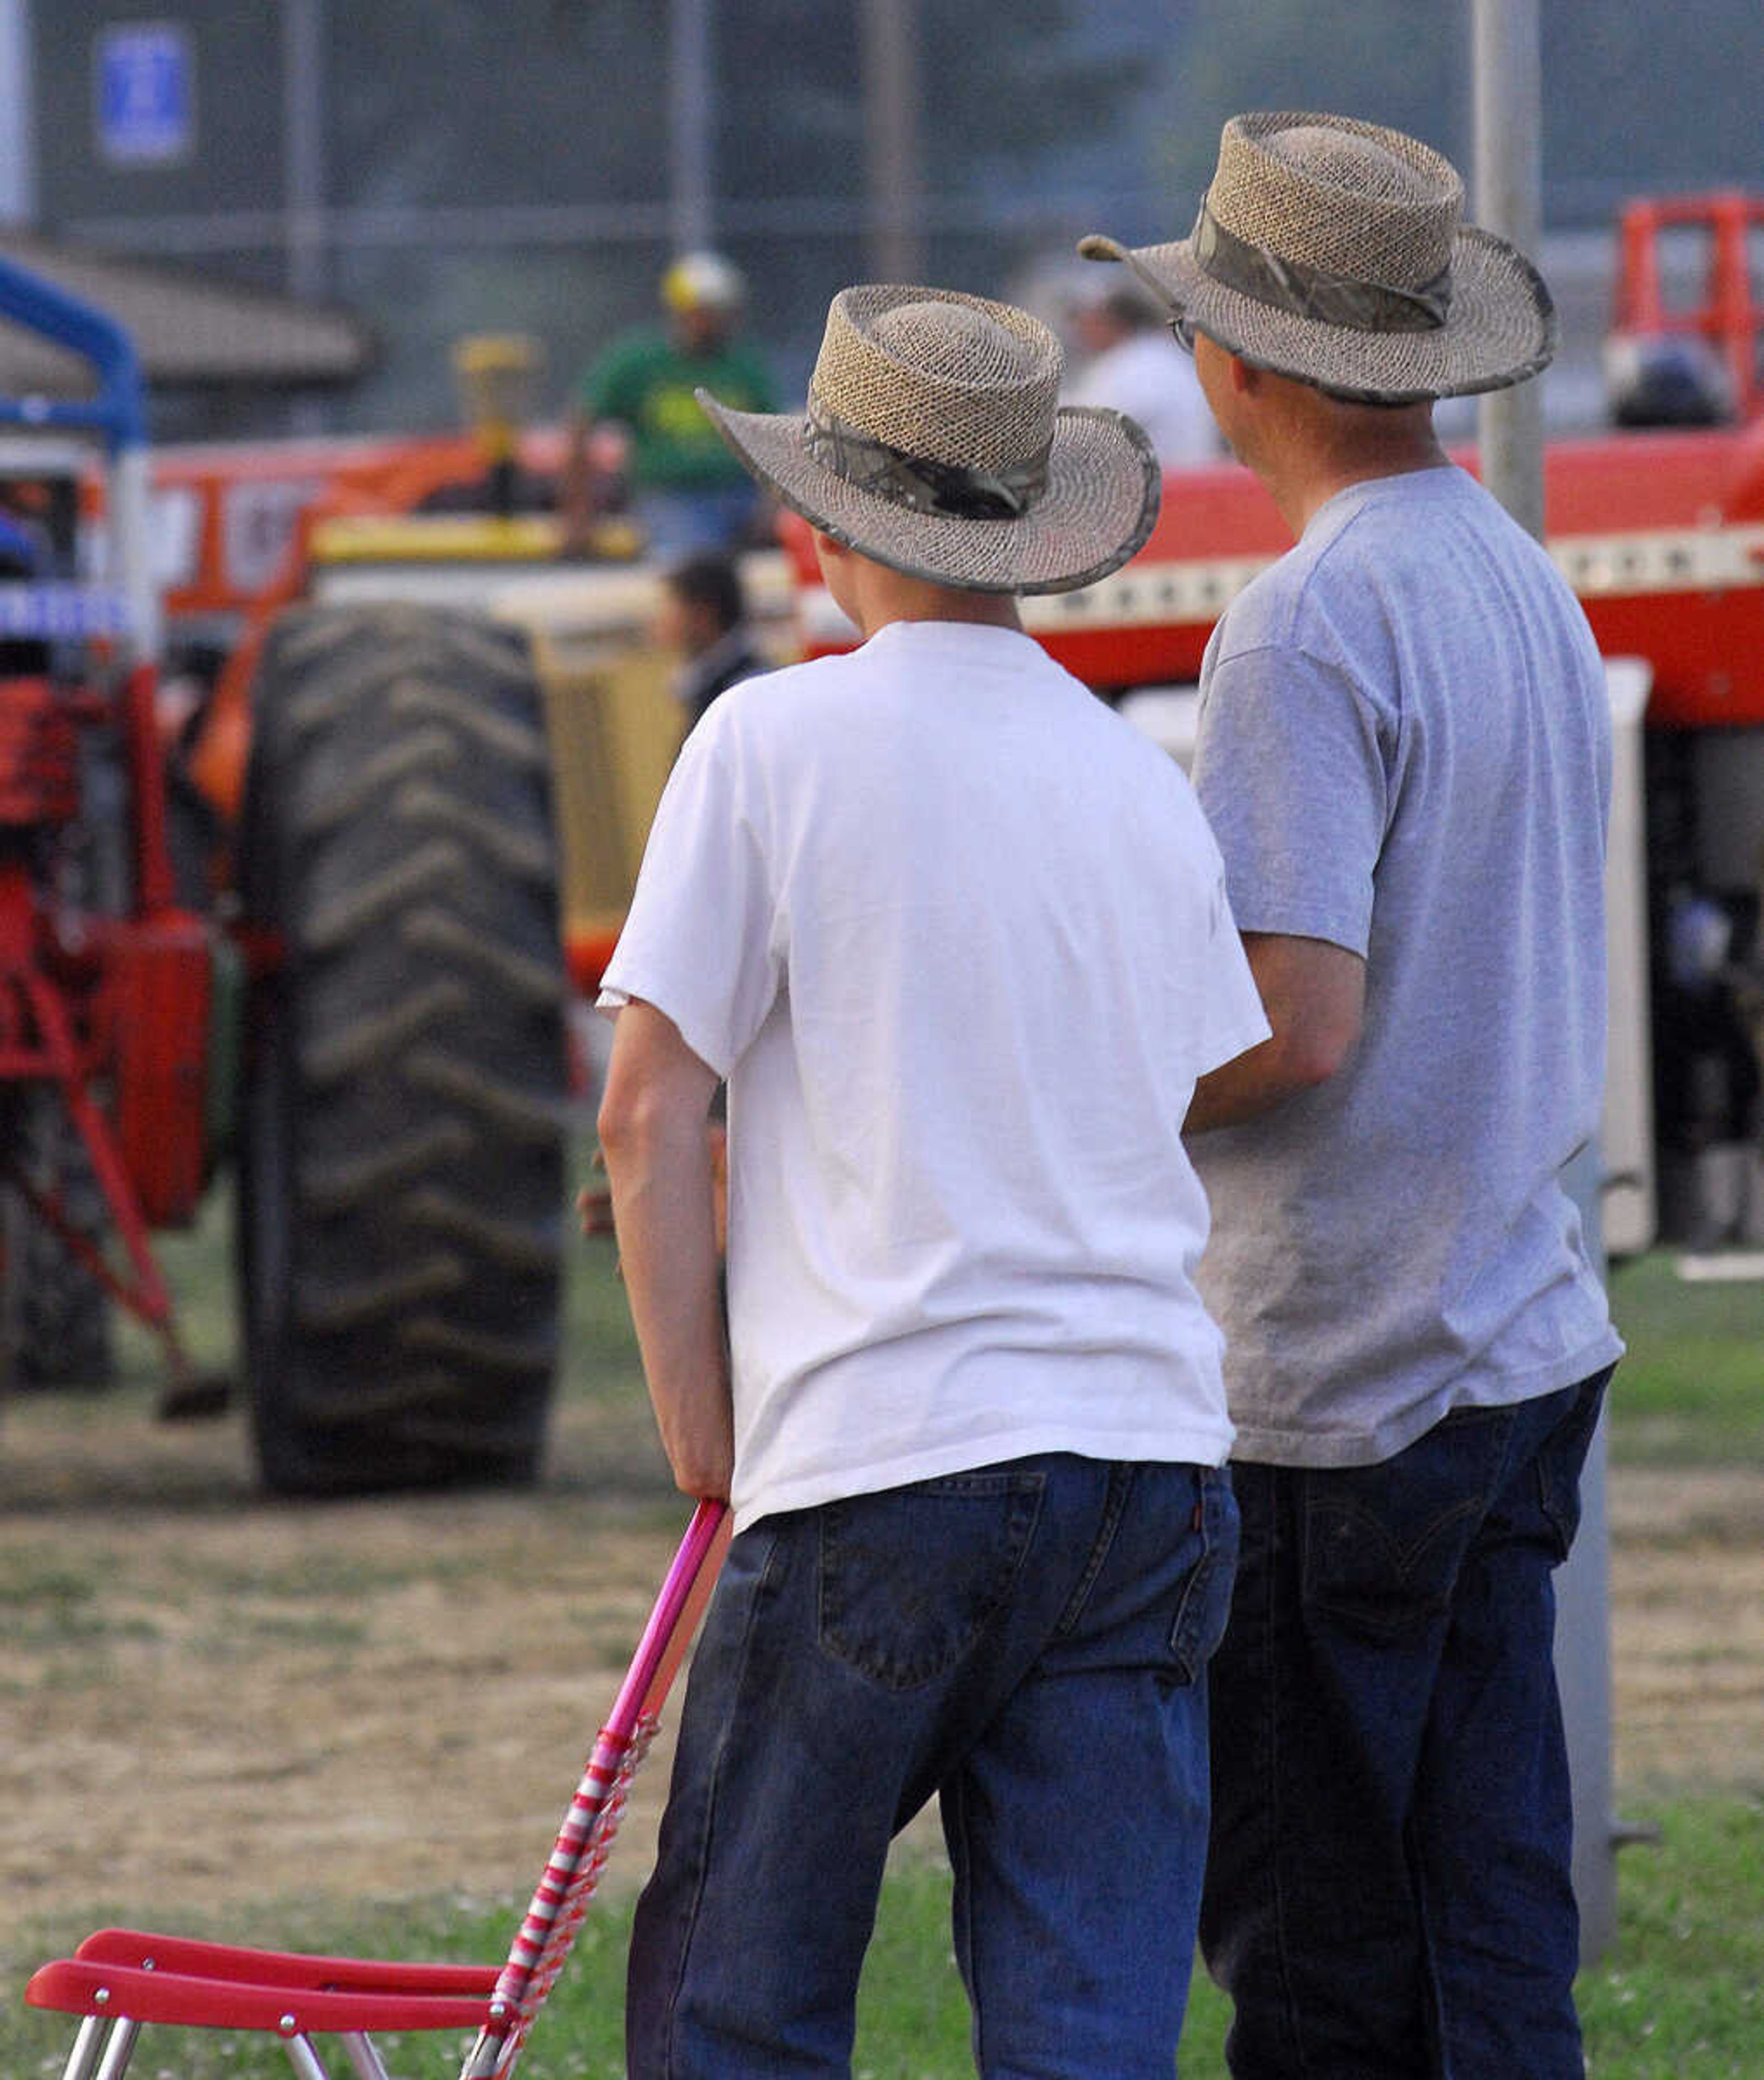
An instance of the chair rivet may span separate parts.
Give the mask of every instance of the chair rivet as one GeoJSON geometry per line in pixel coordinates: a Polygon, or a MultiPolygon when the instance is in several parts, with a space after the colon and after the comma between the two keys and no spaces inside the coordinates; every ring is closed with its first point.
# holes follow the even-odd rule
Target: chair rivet
{"type": "Polygon", "coordinates": [[[107,2005],[111,1998],[111,1992],[107,1987],[100,1987],[95,1990],[94,1998],[96,2005],[107,2005]]]}
{"type": "Polygon", "coordinates": [[[292,2013],[284,2015],[280,2018],[278,2027],[279,2030],[284,2033],[291,2034],[296,2030],[297,2023],[295,2016],[292,2013]]]}

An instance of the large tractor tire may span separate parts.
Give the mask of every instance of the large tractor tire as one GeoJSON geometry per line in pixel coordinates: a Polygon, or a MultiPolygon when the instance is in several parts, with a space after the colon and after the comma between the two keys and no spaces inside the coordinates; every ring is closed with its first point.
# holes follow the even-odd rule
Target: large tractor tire
{"type": "Polygon", "coordinates": [[[454,612],[382,605],[295,611],[271,631],[258,681],[241,874],[248,920],[279,936],[281,958],[250,990],[241,1124],[239,1243],[247,1358],[259,1466],[272,1491],[307,1495],[531,1479],[541,1458],[559,1339],[566,1050],[550,766],[539,696],[521,638],[454,612]]]}

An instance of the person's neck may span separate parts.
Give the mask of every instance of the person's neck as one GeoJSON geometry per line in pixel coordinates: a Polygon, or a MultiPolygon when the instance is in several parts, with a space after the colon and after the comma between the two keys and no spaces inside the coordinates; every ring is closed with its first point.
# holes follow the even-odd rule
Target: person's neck
{"type": "Polygon", "coordinates": [[[1451,465],[1433,430],[1430,409],[1406,410],[1398,408],[1388,413],[1355,412],[1351,426],[1314,427],[1303,438],[1270,444],[1270,451],[1251,464],[1296,537],[1301,535],[1318,510],[1339,492],[1363,483],[1451,465]]]}
{"type": "Polygon", "coordinates": [[[1021,633],[1022,627],[1017,598],[1015,594],[983,593],[936,585],[872,565],[857,602],[858,626],[865,641],[890,623],[934,622],[998,627],[1021,633]]]}

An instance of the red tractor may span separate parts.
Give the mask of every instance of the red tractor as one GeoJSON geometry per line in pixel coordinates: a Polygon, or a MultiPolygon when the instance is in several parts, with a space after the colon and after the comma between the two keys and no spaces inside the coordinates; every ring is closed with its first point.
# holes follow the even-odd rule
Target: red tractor
{"type": "Polygon", "coordinates": [[[152,575],[141,389],[130,342],[107,318],[11,265],[0,263],[0,313],[83,357],[98,378],[94,402],[0,402],[0,1346],[17,1375],[52,1381],[101,1365],[107,1300],[123,1303],[161,1334],[170,1360],[169,1410],[193,1412],[224,1400],[224,1387],[191,1378],[149,1235],[191,1221],[220,1162],[236,1162],[241,1305],[257,1456],[267,1485],[296,1493],[528,1478],[537,1470],[556,1361],[567,1080],[548,743],[524,639],[467,614],[381,606],[297,606],[274,624],[259,665],[241,812],[224,835],[191,831],[203,807],[166,755],[178,724],[160,696],[161,606],[152,575]],[[103,554],[80,522],[98,447],[103,554]]]}
{"type": "Polygon", "coordinates": [[[171,1355],[173,1401],[183,1405],[197,1392],[174,1331],[169,1299],[147,1242],[149,1227],[188,1221],[204,1189],[208,1152],[207,1051],[221,950],[211,925],[177,903],[167,841],[165,780],[154,706],[159,612],[148,565],[145,455],[138,380],[130,343],[106,319],[15,267],[0,265],[0,308],[86,359],[99,379],[92,403],[0,402],[0,1118],[4,1120],[4,1325],[0,1363],[40,1378],[101,1363],[105,1315],[92,1299],[107,1291],[159,1329],[171,1355]],[[109,529],[104,584],[80,580],[78,483],[92,441],[107,456],[109,529]],[[122,1262],[99,1239],[112,1227],[122,1262]]]}

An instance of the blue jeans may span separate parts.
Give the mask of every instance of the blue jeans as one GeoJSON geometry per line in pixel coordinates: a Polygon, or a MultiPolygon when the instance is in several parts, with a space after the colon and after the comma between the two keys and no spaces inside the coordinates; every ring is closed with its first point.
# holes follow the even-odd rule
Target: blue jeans
{"type": "Polygon", "coordinates": [[[1236,1539],[1236,1512],[1225,1471],[1047,1454],[763,1520],[733,1541],[692,1669],[656,1869],[638,1906],[629,1967],[626,2055],[633,2080],[767,2080],[848,2073],[857,1989],[891,1837],[935,1793],[954,1871],[954,1948],[973,2007],[974,2059],[988,2080],[1171,2080],[1187,1993],[1207,1830],[1205,1667],[1224,1625],[1236,1539]]]}
{"type": "Polygon", "coordinates": [[[1565,1557],[1579,1518],[1579,1476],[1610,1371],[1580,1385],[1509,1407],[1459,1411],[1383,1465],[1322,1471],[1239,1463],[1232,1470],[1242,1514],[1242,1551],[1227,1638],[1212,1671],[1213,1830],[1200,1935],[1209,1969],[1234,1999],[1227,2063],[1238,2080],[1578,2080],[1583,2065],[1572,1994],[1578,1925],[1570,1881],[1571,1797],[1553,1666],[1553,1568],[1565,1557]]]}

